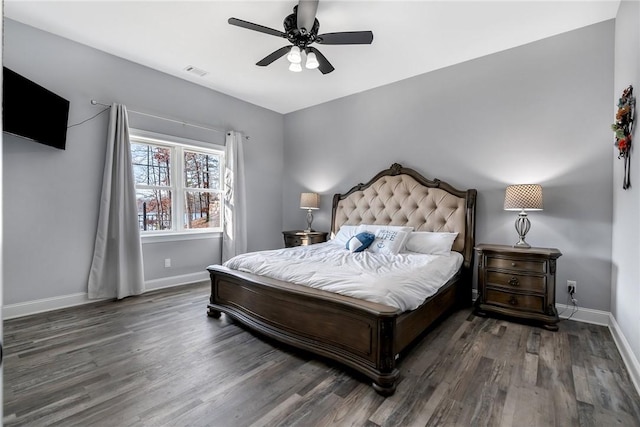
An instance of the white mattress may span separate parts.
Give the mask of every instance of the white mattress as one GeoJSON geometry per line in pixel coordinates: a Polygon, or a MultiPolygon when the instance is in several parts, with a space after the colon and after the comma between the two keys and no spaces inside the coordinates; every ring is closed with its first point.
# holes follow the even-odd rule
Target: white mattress
{"type": "Polygon", "coordinates": [[[243,254],[235,257],[223,264],[229,268],[251,273],[387,305],[404,311],[416,309],[430,296],[434,294],[457,272],[463,261],[462,255],[456,252],[445,255],[429,255],[411,252],[403,252],[397,255],[378,254],[369,252],[351,253],[342,246],[331,242],[312,245],[243,254]]]}

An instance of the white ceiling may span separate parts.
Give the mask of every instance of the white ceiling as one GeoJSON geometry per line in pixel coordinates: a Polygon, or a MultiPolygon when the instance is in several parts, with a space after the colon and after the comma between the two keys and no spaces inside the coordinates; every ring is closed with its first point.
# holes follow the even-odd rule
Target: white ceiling
{"type": "Polygon", "coordinates": [[[620,0],[589,1],[573,0],[549,1],[362,1],[320,1],[317,13],[321,33],[345,31],[372,30],[374,34],[373,44],[342,46],[315,45],[337,69],[326,76],[314,69],[296,73],[287,70],[288,61],[283,57],[267,67],[259,67],[254,64],[273,51],[287,44],[285,39],[229,25],[226,19],[234,17],[281,30],[284,17],[291,13],[296,0],[284,1],[56,1],[4,0],[4,13],[6,17],[67,38],[278,112],[287,113],[544,38],[615,17],[620,0]],[[192,76],[183,70],[190,65],[209,71],[204,77],[192,76]]]}

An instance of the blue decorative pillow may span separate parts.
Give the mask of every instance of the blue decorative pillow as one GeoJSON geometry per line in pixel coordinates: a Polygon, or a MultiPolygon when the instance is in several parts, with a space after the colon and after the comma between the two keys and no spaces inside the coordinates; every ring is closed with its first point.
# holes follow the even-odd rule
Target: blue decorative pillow
{"type": "Polygon", "coordinates": [[[368,248],[375,239],[375,235],[371,233],[367,232],[362,232],[352,237],[347,241],[346,245],[346,249],[352,252],[359,252],[363,251],[368,248]]]}

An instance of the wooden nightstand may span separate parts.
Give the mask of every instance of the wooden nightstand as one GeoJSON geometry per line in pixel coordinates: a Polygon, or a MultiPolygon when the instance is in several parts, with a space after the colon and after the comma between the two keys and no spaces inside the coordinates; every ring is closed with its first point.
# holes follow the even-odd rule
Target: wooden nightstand
{"type": "Polygon", "coordinates": [[[328,233],[315,231],[308,232],[301,230],[293,230],[289,231],[283,231],[285,247],[304,246],[313,244],[317,243],[321,243],[326,241],[328,233]]]}
{"type": "Polygon", "coordinates": [[[555,305],[555,284],[556,260],[562,255],[559,250],[552,248],[534,248],[524,249],[503,245],[480,244],[475,249],[478,255],[478,297],[475,304],[476,314],[481,315],[491,312],[529,320],[540,321],[546,329],[557,331],[558,314],[555,305]]]}

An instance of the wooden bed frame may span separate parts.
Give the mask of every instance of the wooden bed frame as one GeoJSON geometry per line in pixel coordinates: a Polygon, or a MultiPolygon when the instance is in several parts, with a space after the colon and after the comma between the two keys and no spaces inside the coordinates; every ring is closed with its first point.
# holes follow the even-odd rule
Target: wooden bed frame
{"type": "Polygon", "coordinates": [[[461,191],[440,180],[428,180],[414,170],[394,164],[388,169],[380,172],[366,184],[359,184],[344,194],[335,194],[333,203],[331,232],[335,233],[343,224],[381,224],[414,226],[415,231],[459,231],[453,249],[463,254],[464,261],[459,272],[447,284],[415,310],[402,313],[396,308],[234,270],[218,265],[208,267],[211,279],[211,292],[208,315],[217,319],[223,313],[258,332],[285,343],[337,361],[358,371],[370,378],[376,391],[384,396],[393,394],[399,375],[396,365],[397,356],[433,323],[454,308],[471,304],[472,273],[474,250],[476,189],[461,191]]]}

